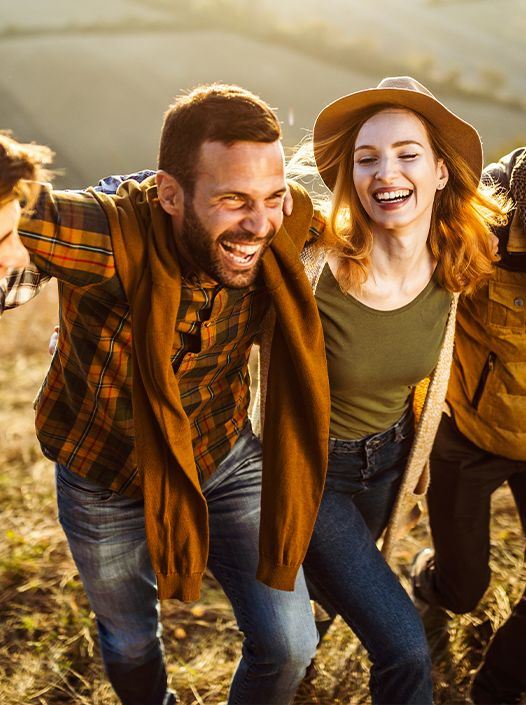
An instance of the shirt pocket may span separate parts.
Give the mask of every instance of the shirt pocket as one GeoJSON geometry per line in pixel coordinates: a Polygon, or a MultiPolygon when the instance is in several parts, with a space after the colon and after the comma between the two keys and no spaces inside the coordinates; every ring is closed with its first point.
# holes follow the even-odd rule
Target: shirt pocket
{"type": "Polygon", "coordinates": [[[489,284],[488,324],[502,334],[507,331],[511,333],[520,333],[525,331],[526,327],[526,288],[520,285],[491,281],[489,284]]]}

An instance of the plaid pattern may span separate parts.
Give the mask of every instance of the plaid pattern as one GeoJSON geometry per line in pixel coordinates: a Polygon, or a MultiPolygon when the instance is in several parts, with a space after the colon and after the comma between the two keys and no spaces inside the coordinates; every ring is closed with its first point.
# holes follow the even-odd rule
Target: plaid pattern
{"type": "MultiPolygon", "coordinates": [[[[140,492],[135,459],[131,393],[131,329],[129,311],[115,267],[109,227],[104,211],[88,192],[54,192],[44,188],[32,218],[21,223],[19,232],[37,267],[46,277],[55,276],[59,280],[60,324],[59,342],[49,371],[36,400],[37,433],[45,455],[75,472],[120,492],[135,496],[140,492]]],[[[182,403],[190,421],[197,465],[202,480],[210,475],[232,447],[247,419],[249,395],[248,355],[267,306],[267,296],[261,288],[234,290],[183,281],[178,319],[174,334],[173,357],[174,372],[178,379],[182,403]]],[[[14,287],[4,299],[14,301],[23,295],[12,280],[14,287]]],[[[39,286],[33,286],[31,292],[35,295],[39,286]]],[[[27,296],[29,279],[24,285],[27,296]]]]}
{"type": "Polygon", "coordinates": [[[0,280],[0,311],[11,309],[23,304],[32,299],[50,278],[41,274],[34,266],[30,265],[23,269],[14,270],[0,280]]]}

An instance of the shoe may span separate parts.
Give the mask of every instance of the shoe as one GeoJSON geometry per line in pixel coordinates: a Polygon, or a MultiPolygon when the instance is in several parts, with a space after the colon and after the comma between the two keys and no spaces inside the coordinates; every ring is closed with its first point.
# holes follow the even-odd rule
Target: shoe
{"type": "Polygon", "coordinates": [[[449,655],[449,627],[450,617],[446,610],[436,603],[431,578],[433,566],[434,551],[430,548],[423,548],[415,557],[410,569],[411,587],[411,599],[421,617],[433,662],[442,660],[449,655]]]}

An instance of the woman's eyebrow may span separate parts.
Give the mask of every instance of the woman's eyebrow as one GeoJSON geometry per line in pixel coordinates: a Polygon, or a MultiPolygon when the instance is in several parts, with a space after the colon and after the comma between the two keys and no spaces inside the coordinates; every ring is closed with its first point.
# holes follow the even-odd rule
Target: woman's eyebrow
{"type": "MultiPolygon", "coordinates": [[[[414,144],[423,147],[423,145],[416,140],[404,140],[393,143],[393,147],[405,146],[410,144],[414,144]]],[[[366,149],[373,150],[377,148],[372,145],[361,145],[355,148],[355,152],[366,149]]]]}

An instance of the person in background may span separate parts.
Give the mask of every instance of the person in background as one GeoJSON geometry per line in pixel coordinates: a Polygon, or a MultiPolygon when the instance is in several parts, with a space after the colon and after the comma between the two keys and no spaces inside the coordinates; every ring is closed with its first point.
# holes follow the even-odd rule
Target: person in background
{"type": "MultiPolygon", "coordinates": [[[[6,133],[0,133],[0,280],[9,275],[12,280],[13,299],[17,297],[17,304],[31,297],[31,290],[37,285],[38,275],[35,269],[30,266],[29,254],[23,245],[18,234],[18,225],[22,209],[28,213],[34,204],[38,195],[39,187],[37,182],[49,179],[50,175],[45,166],[51,163],[53,154],[49,148],[35,144],[22,144],[6,133]]],[[[4,306],[8,286],[0,286],[0,307],[4,306]]]]}
{"type": "MultiPolygon", "coordinates": [[[[470,612],[477,606],[489,585],[490,523],[491,495],[507,481],[513,495],[522,526],[526,531],[526,147],[521,147],[486,168],[482,177],[486,182],[496,184],[511,197],[513,209],[508,225],[497,229],[500,259],[490,281],[470,297],[461,297],[458,309],[455,352],[447,397],[448,410],[443,414],[431,457],[431,481],[428,497],[429,516],[434,549],[426,548],[416,556],[412,569],[413,593],[425,618],[426,606],[443,608],[459,614],[470,612]]],[[[518,703],[526,688],[525,650],[526,646],[526,596],[524,592],[507,620],[495,633],[472,685],[472,702],[481,704],[518,703]]]]}

